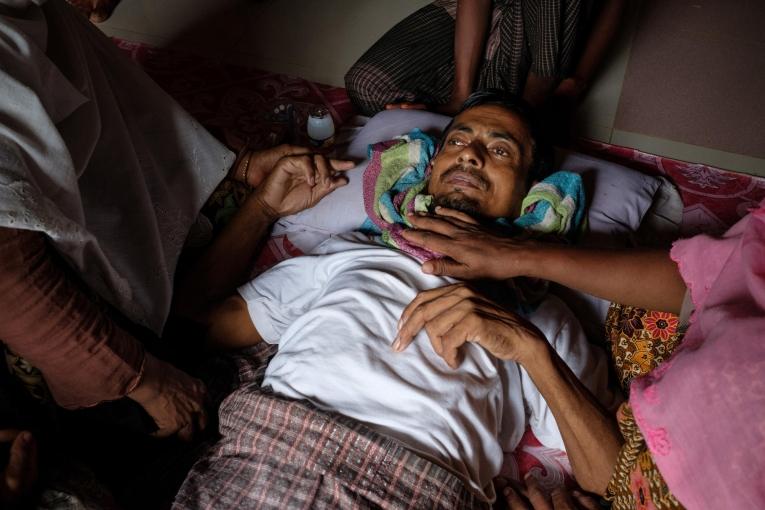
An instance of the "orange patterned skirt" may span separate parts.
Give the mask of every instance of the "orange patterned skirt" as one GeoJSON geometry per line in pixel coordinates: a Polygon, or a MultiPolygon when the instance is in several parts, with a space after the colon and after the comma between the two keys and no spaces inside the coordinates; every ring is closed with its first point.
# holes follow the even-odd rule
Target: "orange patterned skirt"
{"type": "MultiPolygon", "coordinates": [[[[651,311],[612,303],[606,319],[606,332],[617,377],[624,391],[628,393],[631,380],[650,372],[669,357],[682,338],[682,334],[678,332],[678,316],[668,313],[651,311]]],[[[625,441],[617,459],[615,470],[607,489],[606,499],[612,502],[612,509],[617,510],[637,509],[642,510],[680,509],[684,508],[670,492],[649,451],[641,432],[636,423],[629,403],[624,403],[619,409],[617,415],[619,427],[625,441]]]]}

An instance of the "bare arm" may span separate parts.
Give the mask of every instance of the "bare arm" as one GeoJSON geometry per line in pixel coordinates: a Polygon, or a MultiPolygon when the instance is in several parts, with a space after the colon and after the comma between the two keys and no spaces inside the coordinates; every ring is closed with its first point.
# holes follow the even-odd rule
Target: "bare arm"
{"type": "Polygon", "coordinates": [[[623,442],[615,420],[595,399],[546,341],[544,345],[539,345],[535,354],[520,362],[526,370],[549,406],[561,433],[577,482],[584,490],[604,495],[614,469],[617,457],[623,442]]]}
{"type": "Polygon", "coordinates": [[[353,167],[353,162],[329,160],[320,155],[294,155],[280,159],[263,183],[256,189],[209,249],[194,265],[178,289],[175,305],[176,312],[206,327],[208,341],[216,348],[239,348],[257,343],[262,339],[251,320],[244,300],[234,293],[236,288],[246,280],[250,266],[272,223],[281,217],[312,207],[333,190],[348,183],[342,172],[353,167]]]}
{"type": "Polygon", "coordinates": [[[483,55],[492,9],[492,0],[459,0],[455,25],[454,53],[455,65],[455,76],[450,101],[437,109],[443,113],[452,114],[456,113],[463,102],[474,89],[478,72],[483,55]]]}
{"type": "Polygon", "coordinates": [[[176,298],[174,302],[174,313],[196,320],[213,304],[227,296],[246,279],[249,268],[276,217],[262,203],[258,195],[252,193],[210,247],[190,268],[184,275],[176,290],[176,298]]]}
{"type": "Polygon", "coordinates": [[[42,371],[59,404],[67,408],[87,407],[126,396],[142,406],[157,424],[155,435],[164,437],[177,433],[181,439],[191,439],[195,429],[204,429],[206,422],[205,400],[206,390],[203,383],[146,352],[140,342],[117,324],[102,306],[95,302],[74,273],[68,269],[39,232],[0,228],[0,259],[3,263],[0,273],[0,337],[15,352],[27,359],[42,371]]]}
{"type": "Polygon", "coordinates": [[[589,35],[583,52],[575,70],[574,75],[562,81],[555,93],[561,95],[577,96],[586,90],[610,46],[618,29],[621,18],[626,4],[625,0],[606,0],[600,11],[589,35]]]}
{"type": "Polygon", "coordinates": [[[461,363],[461,347],[467,342],[475,342],[499,359],[516,361],[524,367],[546,401],[558,425],[578,483],[587,490],[603,494],[610,479],[622,441],[615,421],[571,371],[536,327],[525,319],[501,307],[464,284],[457,284],[421,292],[402,313],[399,332],[392,346],[396,352],[404,351],[422,328],[426,331],[435,351],[454,369],[461,363]]]}
{"type": "Polygon", "coordinates": [[[208,322],[204,315],[214,306],[229,295],[246,280],[252,261],[256,257],[272,223],[281,217],[312,207],[333,190],[348,183],[342,172],[353,167],[352,162],[325,159],[322,155],[292,155],[279,160],[264,182],[250,195],[241,208],[205,253],[193,263],[181,278],[176,293],[173,312],[196,321],[208,322]]]}
{"type": "Polygon", "coordinates": [[[638,250],[626,251],[583,249],[572,247],[540,244],[531,249],[523,259],[523,273],[529,276],[546,279],[596,296],[607,300],[639,307],[679,314],[686,288],[676,265],[670,258],[667,250],[638,250]]]}
{"type": "Polygon", "coordinates": [[[616,251],[588,249],[518,240],[496,234],[483,227],[463,221],[448,210],[442,210],[443,216],[413,216],[408,218],[417,229],[406,231],[403,236],[411,242],[442,254],[444,258],[423,263],[423,272],[465,279],[485,278],[504,279],[519,276],[527,276],[545,279],[611,301],[652,309],[679,313],[686,288],[677,268],[665,250],[648,250],[616,251]]]}
{"type": "Polygon", "coordinates": [[[557,83],[557,77],[544,77],[532,72],[529,72],[524,86],[523,99],[532,106],[537,107],[543,104],[550,95],[557,83]]]}
{"type": "Polygon", "coordinates": [[[254,345],[260,342],[262,338],[251,319],[244,299],[238,295],[234,294],[213,307],[207,316],[209,325],[207,332],[207,341],[210,346],[217,349],[238,349],[254,345]]]}

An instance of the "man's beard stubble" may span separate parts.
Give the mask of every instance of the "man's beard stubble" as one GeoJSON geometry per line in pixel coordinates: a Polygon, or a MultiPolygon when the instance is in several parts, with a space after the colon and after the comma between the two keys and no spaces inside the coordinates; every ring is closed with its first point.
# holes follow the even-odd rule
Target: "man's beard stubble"
{"type": "Polygon", "coordinates": [[[450,195],[434,197],[435,205],[451,209],[465,213],[477,220],[481,221],[483,218],[478,201],[461,194],[458,194],[453,192],[449,194],[450,195]]]}
{"type": "MultiPolygon", "coordinates": [[[[486,219],[482,213],[479,201],[476,199],[468,197],[461,193],[453,191],[446,195],[434,197],[435,205],[459,211],[468,215],[481,222],[486,219]]],[[[479,185],[486,189],[491,185],[488,181],[480,172],[470,170],[459,164],[455,164],[448,169],[440,178],[445,181],[449,176],[458,171],[461,171],[470,174],[479,181],[479,185]]]]}

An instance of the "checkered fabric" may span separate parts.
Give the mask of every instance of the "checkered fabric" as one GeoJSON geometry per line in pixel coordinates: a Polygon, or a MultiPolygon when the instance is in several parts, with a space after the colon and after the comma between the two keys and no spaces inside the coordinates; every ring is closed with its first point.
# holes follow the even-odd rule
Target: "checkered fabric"
{"type": "MultiPolygon", "coordinates": [[[[355,107],[364,115],[371,115],[385,108],[385,104],[403,101],[420,102],[431,105],[446,103],[450,98],[455,72],[454,53],[455,19],[458,0],[437,0],[415,12],[394,26],[360,57],[345,76],[346,89],[355,107]]],[[[574,63],[578,37],[582,30],[583,11],[580,0],[495,0],[482,62],[476,88],[499,88],[520,95],[529,70],[543,77],[561,77],[567,74],[574,63]]]]}
{"type": "Polygon", "coordinates": [[[573,64],[573,59],[578,37],[581,31],[583,12],[587,10],[580,0],[525,0],[522,2],[525,38],[531,58],[531,69],[535,74],[545,77],[560,77],[568,71],[573,64]]]}
{"type": "Polygon", "coordinates": [[[490,508],[469,492],[458,478],[449,471],[415,454],[396,441],[372,431],[362,424],[339,414],[324,412],[304,401],[286,399],[260,387],[267,358],[274,352],[272,347],[265,345],[252,349],[240,361],[239,375],[244,384],[223,401],[219,411],[221,439],[209,454],[195,464],[176,497],[173,509],[306,508],[384,508],[388,509],[419,508],[439,509],[490,508]]]}

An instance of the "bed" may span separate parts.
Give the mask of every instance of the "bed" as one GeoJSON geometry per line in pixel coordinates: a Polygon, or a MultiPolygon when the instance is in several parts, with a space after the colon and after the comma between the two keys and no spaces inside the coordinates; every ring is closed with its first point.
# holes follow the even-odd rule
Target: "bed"
{"type": "MultiPolygon", "coordinates": [[[[640,234],[655,241],[676,237],[680,227],[682,205],[678,194],[668,180],[645,175],[622,166],[575,152],[558,149],[555,167],[580,173],[589,192],[588,229],[581,242],[594,245],[625,246],[633,243],[643,222],[653,224],[640,234]]],[[[448,117],[427,112],[397,110],[383,112],[343,133],[344,141],[336,150],[337,155],[362,161],[357,167],[348,172],[349,185],[337,190],[314,208],[280,220],[276,225],[264,251],[253,269],[253,277],[279,261],[308,252],[332,235],[357,230],[366,218],[362,202],[361,175],[366,166],[365,158],[368,145],[406,133],[416,127],[436,136],[449,121],[448,117]]],[[[571,469],[564,451],[544,447],[528,428],[520,445],[514,452],[506,452],[502,475],[516,480],[530,471],[543,486],[551,488],[571,481],[571,469]]],[[[593,341],[602,343],[602,330],[608,303],[596,298],[560,289],[567,303],[577,314],[593,341]]],[[[244,370],[243,383],[257,380],[252,373],[258,369],[255,363],[244,370]]],[[[215,471],[208,458],[197,466],[197,473],[215,471]]],[[[240,358],[240,367],[247,367],[247,358],[240,358]]]]}
{"type": "MultiPolygon", "coordinates": [[[[266,147],[285,141],[301,141],[300,128],[311,105],[322,104],[330,110],[337,125],[345,126],[338,131],[335,155],[363,160],[351,173],[351,183],[309,211],[280,220],[253,269],[253,276],[282,260],[306,252],[329,235],[356,228],[364,218],[358,185],[368,144],[391,138],[416,127],[435,134],[449,121],[446,117],[426,112],[384,112],[371,119],[351,118],[352,110],[343,90],[288,77],[152,49],[146,46],[117,40],[117,45],[141,64],[153,78],[224,142],[235,149],[245,143],[255,147],[266,147]],[[294,114],[285,115],[283,105],[290,105],[294,114]],[[212,88],[208,77],[216,76],[212,88]]],[[[572,147],[556,150],[556,167],[582,173],[590,203],[588,215],[589,230],[583,243],[609,246],[664,245],[673,239],[701,232],[721,233],[765,196],[765,179],[741,175],[706,166],[681,162],[589,140],[580,140],[572,147]]],[[[527,429],[520,447],[513,452],[506,452],[502,475],[517,479],[529,471],[547,488],[571,482],[570,466],[564,452],[544,447],[527,429]]],[[[607,304],[590,296],[560,290],[570,307],[576,312],[592,341],[600,343],[607,304]]],[[[244,198],[246,190],[228,181],[221,186],[206,208],[209,218],[220,221],[244,198]]],[[[235,356],[240,382],[253,382],[262,376],[260,352],[235,356]]],[[[194,469],[198,473],[215,460],[215,447],[203,454],[194,469]]],[[[193,500],[193,488],[183,486],[181,501],[193,500]]]]}

